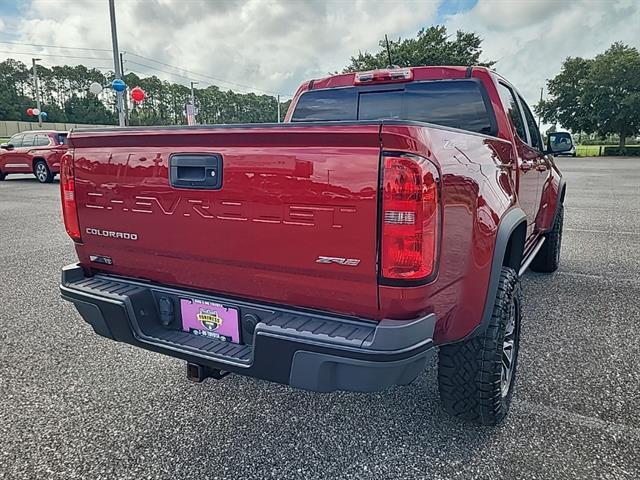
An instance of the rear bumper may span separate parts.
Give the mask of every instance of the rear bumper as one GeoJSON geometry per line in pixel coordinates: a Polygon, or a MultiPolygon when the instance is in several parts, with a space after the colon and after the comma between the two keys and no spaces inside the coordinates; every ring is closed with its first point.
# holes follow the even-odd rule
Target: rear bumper
{"type": "Polygon", "coordinates": [[[60,289],[63,298],[73,303],[83,318],[99,335],[210,368],[223,370],[314,391],[375,391],[410,382],[423,370],[427,359],[434,352],[433,333],[436,319],[434,314],[408,321],[386,320],[377,323],[355,319],[329,316],[313,312],[293,310],[236,299],[226,298],[107,276],[86,277],[81,267],[74,264],[63,268],[60,289]],[[184,297],[201,299],[239,308],[244,344],[239,345],[192,335],[181,331],[179,314],[169,325],[162,325],[158,302],[160,298],[168,298],[170,303],[184,297]]]}

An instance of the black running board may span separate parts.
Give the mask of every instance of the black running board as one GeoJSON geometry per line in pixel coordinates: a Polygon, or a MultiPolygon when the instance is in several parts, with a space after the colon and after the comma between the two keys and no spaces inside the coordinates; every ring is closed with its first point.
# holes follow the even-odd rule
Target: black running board
{"type": "Polygon", "coordinates": [[[541,236],[535,246],[531,251],[527,257],[523,261],[521,267],[518,273],[519,276],[522,276],[526,271],[531,263],[534,259],[546,240],[547,237],[541,236]]]}

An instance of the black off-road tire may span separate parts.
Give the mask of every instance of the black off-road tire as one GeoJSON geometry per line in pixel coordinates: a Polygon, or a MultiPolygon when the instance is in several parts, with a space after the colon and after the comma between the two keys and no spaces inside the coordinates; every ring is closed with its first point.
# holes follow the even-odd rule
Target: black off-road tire
{"type": "Polygon", "coordinates": [[[52,183],[54,176],[51,172],[45,160],[37,160],[34,165],[33,170],[37,180],[41,183],[52,183]]]}
{"type": "Polygon", "coordinates": [[[490,322],[483,332],[467,340],[440,347],[438,365],[438,380],[441,402],[445,411],[454,416],[483,425],[495,425],[501,422],[507,414],[513,393],[515,380],[519,345],[521,294],[519,279],[517,273],[509,267],[502,267],[498,289],[490,322]],[[511,351],[510,374],[504,379],[505,348],[508,344],[512,344],[511,351]]]}
{"type": "Polygon", "coordinates": [[[4,173],[0,171],[0,181],[4,180],[6,177],[6,173],[4,173]]]}
{"type": "Polygon", "coordinates": [[[557,270],[560,262],[560,256],[562,236],[564,209],[563,205],[560,205],[554,223],[552,230],[545,235],[546,239],[540,250],[529,266],[532,271],[542,273],[551,273],[557,270]]]}

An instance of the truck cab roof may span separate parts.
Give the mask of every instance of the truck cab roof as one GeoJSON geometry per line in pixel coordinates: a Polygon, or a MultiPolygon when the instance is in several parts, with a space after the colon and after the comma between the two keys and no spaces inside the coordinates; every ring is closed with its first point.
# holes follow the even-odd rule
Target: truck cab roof
{"type": "MultiPolygon", "coordinates": [[[[423,66],[421,67],[403,67],[400,69],[410,71],[412,74],[410,81],[431,80],[448,79],[471,78],[473,71],[479,71],[491,72],[491,70],[485,67],[471,66],[423,66]]],[[[365,72],[349,72],[330,76],[315,80],[311,80],[302,85],[300,93],[305,90],[327,88],[333,88],[351,86],[356,85],[356,76],[365,72]]],[[[397,70],[401,67],[395,67],[392,69],[382,69],[378,71],[386,71],[397,70]]]]}

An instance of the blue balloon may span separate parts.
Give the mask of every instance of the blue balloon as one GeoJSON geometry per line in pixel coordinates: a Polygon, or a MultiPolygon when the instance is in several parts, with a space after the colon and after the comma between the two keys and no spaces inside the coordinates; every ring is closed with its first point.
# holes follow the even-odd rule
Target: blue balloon
{"type": "Polygon", "coordinates": [[[44,121],[48,116],[49,115],[45,112],[42,112],[41,111],[40,116],[44,121]]]}
{"type": "Polygon", "coordinates": [[[114,79],[112,82],[111,87],[117,92],[122,92],[126,89],[126,85],[124,81],[120,79],[114,79]]]}

